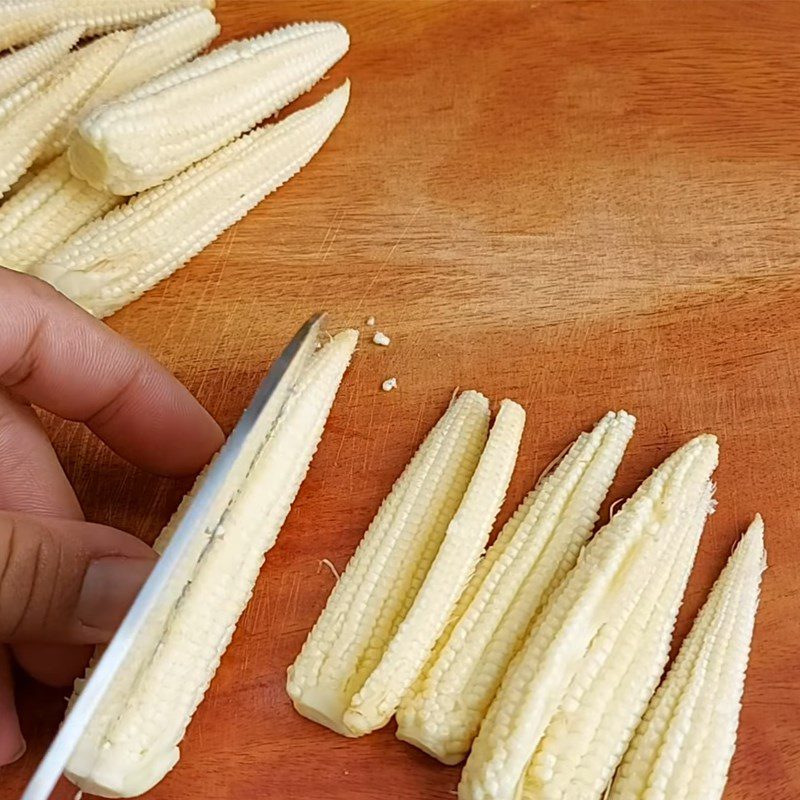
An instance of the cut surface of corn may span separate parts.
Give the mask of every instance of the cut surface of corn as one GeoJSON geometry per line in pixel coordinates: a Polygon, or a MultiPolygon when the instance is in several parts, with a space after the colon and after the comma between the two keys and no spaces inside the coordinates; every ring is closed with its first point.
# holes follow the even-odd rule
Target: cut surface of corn
{"type": "MultiPolygon", "coordinates": [[[[131,32],[118,32],[101,38],[68,55],[45,74],[46,82],[11,113],[6,114],[0,122],[0,196],[6,193],[13,183],[21,176],[43,149],[53,132],[83,101],[105,76],[121,56],[132,36],[131,32]]],[[[26,90],[27,84],[11,96],[26,90]]],[[[32,80],[38,84],[39,78],[32,80]]]]}
{"type": "Polygon", "coordinates": [[[607,413],[589,434],[581,434],[552,473],[542,478],[511,517],[477,569],[431,659],[401,705],[398,715],[398,737],[419,747],[444,763],[453,764],[465,758],[509,663],[523,641],[535,615],[577,559],[580,549],[590,536],[602,502],[610,486],[634,430],[635,418],[623,411],[607,413]]]}
{"type": "Polygon", "coordinates": [[[507,399],[502,404],[477,467],[459,507],[449,524],[440,548],[408,612],[385,649],[380,661],[350,702],[350,707],[344,715],[344,722],[348,729],[358,735],[368,733],[386,724],[397,709],[400,701],[419,673],[445,627],[485,547],[493,525],[503,503],[516,460],[525,420],[523,407],[507,399]]]}
{"type": "Polygon", "coordinates": [[[185,9],[174,12],[136,29],[129,45],[119,60],[104,79],[77,110],[54,131],[40,159],[50,161],[66,149],[69,135],[74,129],[79,119],[85,116],[93,109],[119,95],[151,79],[180,65],[194,57],[218,35],[220,28],[212,12],[207,9],[198,7],[185,9]]]}
{"type": "Polygon", "coordinates": [[[300,23],[251,39],[236,41],[137,88],[100,107],[82,119],[68,148],[73,172],[95,186],[123,195],[136,193],[160,183],[228,143],[311,88],[348,49],[349,39],[346,29],[337,23],[300,23]]]}
{"type": "Polygon", "coordinates": [[[72,27],[52,33],[41,40],[8,55],[0,59],[0,98],[5,97],[54,66],[60,60],[66,55],[77,42],[82,33],[81,27],[72,27]]]}
{"type": "Polygon", "coordinates": [[[178,9],[195,7],[214,8],[214,0],[4,0],[0,6],[0,50],[22,43],[33,41],[53,29],[76,25],[82,26],[88,36],[150,21],[178,9]]]}
{"type": "Polygon", "coordinates": [[[97,317],[106,316],[127,304],[170,275],[267,196],[297,173],[318,151],[341,119],[348,101],[350,83],[346,83],[313,106],[295,113],[278,123],[249,133],[171,180],[140,195],[83,228],[47,256],[33,271],[97,317]]]}
{"type": "Polygon", "coordinates": [[[571,682],[582,666],[596,635],[631,603],[635,603],[660,569],[664,554],[675,545],[676,520],[681,509],[697,509],[719,456],[715,437],[703,435],[683,446],[660,466],[601,531],[585,547],[575,567],[561,583],[512,662],[474,742],[459,785],[460,800],[515,800],[523,795],[527,770],[545,731],[564,700],[571,682]]]}
{"type": "MultiPolygon", "coordinates": [[[[156,622],[137,649],[84,734],[68,764],[67,777],[81,789],[106,797],[130,797],[143,793],[160,781],[179,759],[179,743],[214,674],[252,591],[266,552],[273,546],[316,449],[333,400],[357,341],[356,331],[343,331],[313,356],[279,421],[258,450],[249,471],[218,526],[200,539],[202,547],[178,600],[156,622]]],[[[186,507],[184,503],[154,546],[160,552],[169,540],[186,507]]]]}
{"type": "Polygon", "coordinates": [[[723,795],[729,767],[734,751],[743,689],[759,596],[762,573],[766,567],[762,519],[757,516],[738,545],[707,599],[666,678],[654,696],[618,771],[609,795],[612,800],[719,800],[723,795]]]}
{"type": "Polygon", "coordinates": [[[661,535],[670,540],[656,571],[638,597],[632,597],[600,630],[592,642],[532,758],[526,775],[523,798],[546,800],[600,800],[660,680],[669,655],[672,633],[707,515],[712,507],[713,486],[709,483],[696,506],[679,508],[671,520],[672,530],[664,530],[661,535]]]}
{"type": "Polygon", "coordinates": [[[329,598],[325,607],[288,672],[287,690],[298,713],[345,736],[355,735],[343,721],[352,700],[379,663],[416,598],[470,482],[486,442],[489,415],[488,400],[477,392],[467,391],[458,397],[426,438],[382,504],[329,598]]]}
{"type": "Polygon", "coordinates": [[[87,223],[101,216],[121,202],[122,198],[95,189],[71,174],[66,156],[62,155],[40,170],[0,206],[0,266],[24,272],[36,265],[54,248],[87,223]]]}

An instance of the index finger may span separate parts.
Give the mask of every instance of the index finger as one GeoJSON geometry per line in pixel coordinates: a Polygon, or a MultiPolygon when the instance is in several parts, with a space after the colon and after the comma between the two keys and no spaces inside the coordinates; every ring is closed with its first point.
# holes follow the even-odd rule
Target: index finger
{"type": "Polygon", "coordinates": [[[27,401],[64,418],[84,422],[120,456],[148,470],[171,475],[197,472],[224,440],[220,427],[183,385],[160,364],[38,279],[0,268],[0,385],[27,401]]]}

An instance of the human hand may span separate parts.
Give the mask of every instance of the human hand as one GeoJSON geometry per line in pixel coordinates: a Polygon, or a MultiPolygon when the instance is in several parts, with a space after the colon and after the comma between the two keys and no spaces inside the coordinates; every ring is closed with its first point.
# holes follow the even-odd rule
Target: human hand
{"type": "Polygon", "coordinates": [[[52,685],[66,685],[83,669],[94,645],[109,640],[156,559],[152,550],[134,536],[109,527],[84,521],[81,508],[31,403],[66,419],[82,421],[120,456],[145,469],[165,475],[191,474],[204,465],[223,440],[222,430],[189,392],[159,364],[43,283],[0,268],[0,766],[20,758],[25,748],[14,704],[11,664],[12,656],[32,677],[52,685]]]}

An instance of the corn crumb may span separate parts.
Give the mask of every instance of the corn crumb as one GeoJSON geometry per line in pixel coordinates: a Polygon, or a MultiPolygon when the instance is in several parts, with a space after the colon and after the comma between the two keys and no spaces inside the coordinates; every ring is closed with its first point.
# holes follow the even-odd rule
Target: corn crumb
{"type": "Polygon", "coordinates": [[[394,376],[382,382],[382,391],[389,392],[393,390],[397,387],[397,380],[394,376]]]}
{"type": "Polygon", "coordinates": [[[391,341],[390,337],[384,333],[379,331],[374,334],[372,341],[377,345],[383,346],[385,347],[389,345],[391,341]]]}

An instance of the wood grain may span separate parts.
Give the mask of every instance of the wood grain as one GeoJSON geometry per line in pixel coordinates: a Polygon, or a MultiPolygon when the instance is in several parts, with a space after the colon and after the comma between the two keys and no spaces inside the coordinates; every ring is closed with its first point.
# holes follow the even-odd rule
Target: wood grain
{"type": "MultiPolygon", "coordinates": [[[[705,429],[720,435],[719,509],[708,525],[679,626],[682,636],[738,534],[757,510],[765,516],[770,558],[727,800],[789,800],[800,795],[800,517],[797,498],[799,401],[800,107],[800,4],[793,2],[330,2],[219,0],[224,40],[299,19],[338,18],[352,31],[352,51],[302,105],[349,76],[354,83],[351,107],[329,144],[307,169],[171,279],[109,321],[172,368],[228,428],[234,422],[271,358],[310,312],[328,308],[335,326],[357,325],[372,314],[394,341],[387,350],[363,341],[335,408],[321,450],[219,673],[182,746],[183,761],[148,797],[364,800],[445,800],[453,795],[459,771],[441,767],[384,732],[348,742],[293,714],[283,689],[284,675],[333,584],[320,558],[343,567],[384,493],[457,384],[523,402],[530,417],[509,508],[562,446],[609,408],[623,407],[639,416],[640,426],[611,496],[623,496],[676,445],[705,429]],[[378,390],[382,379],[397,375],[399,390],[387,395],[378,390]]],[[[152,540],[186,486],[141,474],[115,458],[74,425],[52,423],[58,448],[91,518],[122,526],[152,540]]],[[[30,749],[21,762],[3,771],[0,798],[16,797],[58,724],[63,693],[22,685],[20,702],[30,749]]]]}

